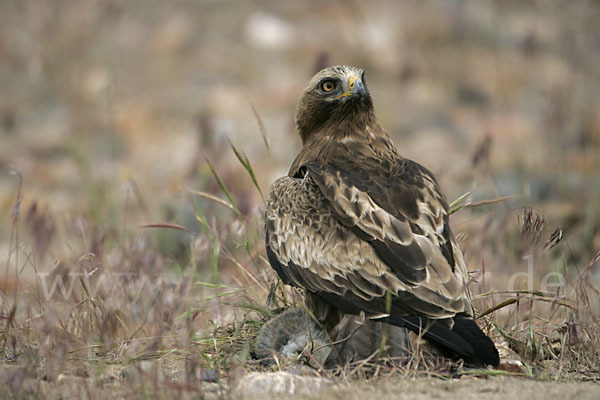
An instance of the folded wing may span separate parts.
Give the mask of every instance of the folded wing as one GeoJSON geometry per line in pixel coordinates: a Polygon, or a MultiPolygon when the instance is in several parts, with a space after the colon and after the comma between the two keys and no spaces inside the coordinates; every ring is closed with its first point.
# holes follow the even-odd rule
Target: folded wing
{"type": "Polygon", "coordinates": [[[435,340],[464,356],[471,356],[474,351],[470,344],[452,331],[455,315],[460,314],[469,317],[473,313],[467,285],[467,274],[461,254],[453,239],[447,226],[448,218],[447,206],[437,187],[435,180],[426,172],[414,166],[409,175],[393,174],[394,178],[380,177],[384,182],[365,178],[368,174],[355,174],[332,166],[309,163],[301,168],[301,176],[281,178],[275,182],[270,192],[266,213],[266,244],[269,261],[284,282],[307,290],[347,313],[357,314],[364,312],[368,317],[384,319],[391,323],[406,326],[414,330],[427,329],[435,340]],[[434,328],[430,321],[438,321],[434,328]]]}

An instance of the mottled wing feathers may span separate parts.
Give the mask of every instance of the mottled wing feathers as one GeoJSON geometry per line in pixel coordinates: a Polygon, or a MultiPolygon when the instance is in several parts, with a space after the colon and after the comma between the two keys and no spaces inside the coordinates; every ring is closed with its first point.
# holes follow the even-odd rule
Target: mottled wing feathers
{"type": "MultiPolygon", "coordinates": [[[[316,293],[321,292],[344,297],[355,302],[355,308],[373,315],[386,312],[385,293],[389,291],[393,296],[393,312],[399,315],[418,314],[432,318],[450,317],[459,312],[471,312],[464,290],[465,276],[455,274],[436,242],[421,234],[415,234],[411,228],[411,222],[401,213],[391,214],[374,201],[370,195],[349,182],[353,177],[331,167],[321,167],[317,164],[308,164],[303,178],[281,177],[272,187],[266,213],[266,241],[270,262],[285,282],[316,293]]],[[[345,311],[357,313],[357,309],[345,311]]]]}
{"type": "MultiPolygon", "coordinates": [[[[462,356],[467,361],[477,364],[482,361],[487,364],[497,364],[493,357],[485,359],[476,355],[473,348],[455,329],[462,325],[454,324],[454,330],[450,324],[450,320],[430,319],[426,316],[439,316],[442,309],[430,303],[425,302],[408,292],[401,292],[392,299],[391,308],[388,310],[384,293],[377,296],[369,296],[365,298],[356,294],[356,289],[364,290],[364,284],[374,289],[374,285],[354,274],[347,275],[345,279],[340,276],[338,281],[340,285],[326,288],[327,282],[309,271],[291,263],[284,266],[267,244],[267,253],[271,264],[278,273],[284,283],[306,289],[317,295],[328,303],[347,313],[354,314],[359,314],[363,312],[368,316],[378,316],[380,321],[406,327],[422,335],[426,338],[431,339],[462,356]],[[357,281],[361,282],[353,288],[357,281]],[[382,309],[390,312],[383,313],[382,309]]],[[[470,336],[476,337],[481,341],[490,340],[478,329],[473,333],[468,332],[470,336]]]]}
{"type": "MultiPolygon", "coordinates": [[[[473,312],[467,285],[467,274],[462,255],[450,233],[447,223],[447,207],[433,179],[414,184],[417,190],[426,191],[413,197],[418,212],[412,214],[401,207],[392,208],[393,195],[382,197],[386,189],[371,180],[371,190],[361,190],[360,175],[311,162],[303,167],[301,177],[284,177],[277,180],[270,190],[266,212],[266,247],[269,260],[283,282],[309,291],[345,313],[361,314],[423,333],[425,337],[433,340],[462,356],[469,363],[498,365],[498,356],[492,341],[481,332],[472,318],[473,312]],[[427,192],[428,185],[435,189],[433,194],[427,192]],[[391,302],[387,302],[387,293],[391,294],[391,302]]],[[[403,185],[392,180],[392,184],[403,185]]]]}
{"type": "Polygon", "coordinates": [[[276,181],[271,190],[266,213],[266,239],[267,251],[270,261],[284,282],[315,292],[326,291],[341,295],[349,291],[353,292],[359,297],[370,300],[374,297],[383,295],[386,290],[394,290],[398,287],[405,289],[405,285],[390,273],[384,263],[378,258],[369,244],[358,237],[337,221],[328,208],[326,199],[322,196],[318,188],[310,178],[300,179],[285,177],[276,181]],[[376,284],[369,285],[360,279],[368,279],[376,284]]]}
{"type": "Polygon", "coordinates": [[[314,163],[305,165],[311,176],[335,214],[336,218],[358,236],[372,245],[381,259],[397,274],[400,279],[408,285],[417,285],[423,282],[427,277],[426,265],[427,261],[423,252],[414,238],[414,234],[408,221],[403,215],[396,213],[390,213],[374,201],[370,194],[356,186],[353,180],[358,174],[345,173],[330,166],[321,166],[314,163]]]}
{"type": "Polygon", "coordinates": [[[467,273],[459,251],[453,249],[453,242],[448,225],[447,205],[430,173],[419,165],[411,161],[402,159],[397,168],[383,166],[382,171],[393,170],[392,174],[350,172],[328,165],[323,166],[316,163],[308,163],[304,167],[319,188],[338,220],[358,236],[372,245],[380,259],[386,263],[407,286],[423,286],[439,284],[447,285],[455,298],[463,291],[467,273]],[[454,259],[457,252],[460,259],[454,259]],[[456,272],[456,262],[460,264],[456,272]]]}

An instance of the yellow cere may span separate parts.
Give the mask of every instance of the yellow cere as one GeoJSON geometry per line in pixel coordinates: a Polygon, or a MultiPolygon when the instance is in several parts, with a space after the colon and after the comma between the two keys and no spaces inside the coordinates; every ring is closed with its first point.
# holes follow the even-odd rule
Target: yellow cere
{"type": "Polygon", "coordinates": [[[344,97],[352,95],[352,90],[355,85],[355,83],[359,78],[355,75],[351,75],[348,80],[349,84],[349,90],[335,97],[338,98],[344,97]]]}
{"type": "Polygon", "coordinates": [[[354,86],[356,81],[359,78],[355,75],[352,75],[349,79],[349,86],[350,90],[352,90],[354,86]]]}

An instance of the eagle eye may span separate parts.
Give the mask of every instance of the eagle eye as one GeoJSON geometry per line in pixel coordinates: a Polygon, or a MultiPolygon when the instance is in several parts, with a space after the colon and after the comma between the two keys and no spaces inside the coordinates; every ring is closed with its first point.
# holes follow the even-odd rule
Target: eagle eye
{"type": "Polygon", "coordinates": [[[322,91],[327,93],[333,91],[336,87],[336,82],[333,80],[328,79],[328,80],[323,81],[320,86],[320,87],[322,91]]]}

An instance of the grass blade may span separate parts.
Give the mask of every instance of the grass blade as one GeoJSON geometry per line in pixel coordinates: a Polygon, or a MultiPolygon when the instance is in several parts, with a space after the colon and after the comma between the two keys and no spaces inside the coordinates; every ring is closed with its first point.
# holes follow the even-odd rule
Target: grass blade
{"type": "Polygon", "coordinates": [[[507,196],[504,196],[492,199],[479,201],[465,204],[464,207],[467,208],[472,208],[482,206],[489,205],[497,203],[502,202],[518,197],[517,195],[511,195],[507,196]]]}
{"type": "Polygon", "coordinates": [[[194,207],[196,215],[196,219],[202,226],[209,241],[212,242],[213,248],[209,257],[209,262],[211,267],[212,273],[212,278],[214,282],[219,282],[219,268],[218,264],[219,258],[219,252],[220,246],[218,234],[213,235],[207,220],[206,216],[194,203],[194,207]]]}
{"type": "Polygon", "coordinates": [[[500,303],[490,308],[477,317],[477,318],[481,318],[489,314],[516,302],[520,299],[515,298],[511,298],[500,303]]]}
{"type": "Polygon", "coordinates": [[[270,147],[264,124],[260,116],[253,103],[249,102],[251,107],[258,124],[259,128],[259,129],[268,152],[270,152],[270,147]]]}
{"type": "Polygon", "coordinates": [[[240,162],[248,172],[255,186],[258,190],[264,202],[264,196],[256,177],[253,169],[250,164],[248,157],[244,154],[239,152],[232,142],[230,140],[230,145],[236,156],[240,162]]]}
{"type": "Polygon", "coordinates": [[[226,285],[220,284],[215,284],[206,282],[198,281],[193,284],[208,288],[217,289],[229,289],[230,287],[226,285]]]}
{"type": "Polygon", "coordinates": [[[518,197],[514,195],[505,196],[487,200],[483,200],[475,202],[468,202],[461,204],[472,192],[470,191],[461,196],[450,204],[450,215],[464,208],[474,208],[493,204],[502,202],[518,197]]]}
{"type": "Polygon", "coordinates": [[[236,213],[238,217],[242,217],[233,198],[227,189],[225,185],[214,168],[211,162],[207,159],[206,160],[212,173],[220,187],[228,199],[234,212],[236,213]]]}
{"type": "Polygon", "coordinates": [[[156,223],[154,224],[150,224],[142,225],[141,228],[164,228],[175,229],[190,233],[195,235],[197,233],[182,225],[171,223],[156,223]]]}
{"type": "Polygon", "coordinates": [[[452,214],[464,207],[459,205],[464,202],[467,197],[472,194],[472,191],[469,191],[460,196],[449,205],[450,213],[451,214],[452,214]]]}
{"type": "Polygon", "coordinates": [[[232,205],[221,199],[211,194],[205,192],[189,190],[190,193],[210,200],[222,205],[232,210],[232,211],[236,211],[235,210],[232,206],[232,205]]]}
{"type": "Polygon", "coordinates": [[[247,302],[242,302],[232,303],[224,302],[223,304],[245,309],[255,311],[262,315],[263,317],[268,318],[272,317],[274,315],[273,312],[259,305],[247,302]]]}
{"type": "MultiPolygon", "coordinates": [[[[519,290],[492,291],[484,293],[478,294],[472,297],[476,299],[480,298],[484,298],[491,295],[506,294],[517,294],[515,295],[524,294],[528,294],[534,296],[549,298],[554,298],[555,294],[538,290],[519,289],[519,290]]],[[[526,298],[521,298],[524,299],[526,298]]]]}

